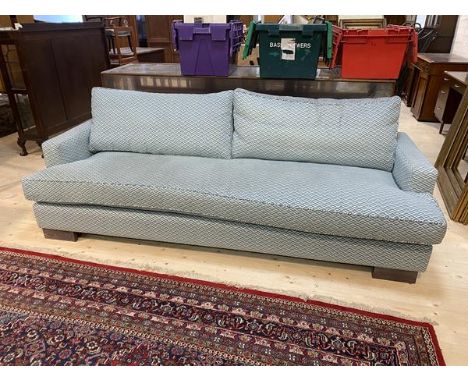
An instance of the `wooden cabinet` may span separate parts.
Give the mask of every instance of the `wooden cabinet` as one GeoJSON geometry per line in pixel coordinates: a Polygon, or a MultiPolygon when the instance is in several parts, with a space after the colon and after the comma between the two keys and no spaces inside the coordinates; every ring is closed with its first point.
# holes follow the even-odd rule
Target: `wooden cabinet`
{"type": "Polygon", "coordinates": [[[427,51],[431,53],[450,53],[452,44],[458,19],[458,16],[454,15],[431,15],[426,17],[425,27],[433,29],[437,32],[437,36],[435,40],[431,43],[427,51]]]}
{"type": "Polygon", "coordinates": [[[451,124],[468,84],[468,72],[463,72],[449,71],[444,73],[441,87],[439,91],[434,113],[438,121],[441,122],[439,133],[441,133],[445,124],[451,124]]]}
{"type": "Polygon", "coordinates": [[[410,80],[411,84],[408,93],[410,98],[407,106],[411,106],[411,110],[416,119],[420,121],[438,121],[434,112],[438,95],[443,82],[444,71],[464,71],[468,70],[468,58],[462,57],[457,55],[442,53],[420,53],[417,60],[413,68],[413,74],[410,80]]]}
{"type": "Polygon", "coordinates": [[[179,20],[183,19],[183,15],[175,15],[153,16],[149,15],[145,16],[147,39],[147,43],[149,47],[153,47],[164,48],[164,62],[169,63],[174,63],[179,62],[179,54],[173,50],[171,33],[173,20],[179,20]]]}
{"type": "Polygon", "coordinates": [[[101,84],[100,73],[109,68],[109,60],[106,45],[103,24],[89,22],[87,23],[73,23],[53,24],[49,23],[25,24],[21,30],[0,31],[0,43],[2,50],[0,56],[0,66],[3,80],[18,130],[18,144],[22,150],[21,155],[27,155],[25,141],[32,140],[40,144],[53,134],[71,127],[91,117],[91,88],[101,84]]]}

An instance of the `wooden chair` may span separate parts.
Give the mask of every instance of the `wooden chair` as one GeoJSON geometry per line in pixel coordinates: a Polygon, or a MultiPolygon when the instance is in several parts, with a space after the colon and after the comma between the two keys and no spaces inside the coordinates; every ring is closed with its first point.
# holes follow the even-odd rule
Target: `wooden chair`
{"type": "Polygon", "coordinates": [[[116,16],[114,17],[105,17],[104,21],[106,25],[106,36],[109,44],[111,65],[114,66],[119,66],[130,62],[137,61],[137,53],[136,49],[137,43],[133,28],[128,26],[128,21],[126,17],[122,16],[116,16]],[[128,44],[128,49],[122,45],[122,40],[127,40],[128,44]]]}
{"type": "Polygon", "coordinates": [[[85,16],[85,21],[102,21],[105,25],[105,33],[107,41],[111,66],[119,66],[130,62],[137,61],[137,50],[136,52],[137,42],[133,28],[129,27],[127,18],[124,16],[85,16]],[[128,47],[124,45],[122,40],[128,43],[128,47]]]}

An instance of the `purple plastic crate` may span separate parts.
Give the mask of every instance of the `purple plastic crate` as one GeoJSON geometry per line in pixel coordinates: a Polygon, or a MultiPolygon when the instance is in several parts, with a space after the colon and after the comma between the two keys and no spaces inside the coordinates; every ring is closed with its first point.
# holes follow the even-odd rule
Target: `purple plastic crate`
{"type": "Polygon", "coordinates": [[[174,48],[179,51],[181,71],[183,75],[224,76],[229,76],[231,59],[238,51],[243,39],[243,24],[239,21],[232,21],[229,23],[217,23],[205,24],[184,23],[180,21],[174,21],[172,25],[172,36],[174,48]]]}

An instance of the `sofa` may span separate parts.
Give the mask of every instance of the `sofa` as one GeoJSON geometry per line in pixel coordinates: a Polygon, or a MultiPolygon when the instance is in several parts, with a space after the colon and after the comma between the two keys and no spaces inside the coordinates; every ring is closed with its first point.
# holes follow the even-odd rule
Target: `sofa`
{"type": "Polygon", "coordinates": [[[46,168],[22,179],[25,198],[33,201],[35,217],[46,238],[76,240],[78,232],[246,251],[373,267],[372,277],[414,283],[419,272],[426,270],[434,244],[440,244],[447,230],[444,216],[432,194],[438,173],[406,134],[398,131],[400,99],[396,97],[365,99],[313,99],[260,94],[239,89],[210,94],[162,94],[102,88],[93,88],[92,93],[92,119],[44,142],[42,147],[46,168]]]}

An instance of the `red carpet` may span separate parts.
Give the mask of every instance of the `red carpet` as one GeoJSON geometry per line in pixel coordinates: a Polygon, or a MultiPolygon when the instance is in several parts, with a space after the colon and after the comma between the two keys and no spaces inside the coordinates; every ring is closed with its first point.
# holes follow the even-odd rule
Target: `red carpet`
{"type": "Polygon", "coordinates": [[[196,280],[102,265],[67,259],[57,256],[0,247],[0,365],[443,365],[444,361],[432,325],[314,301],[303,301],[297,298],[238,288],[196,280]]]}

